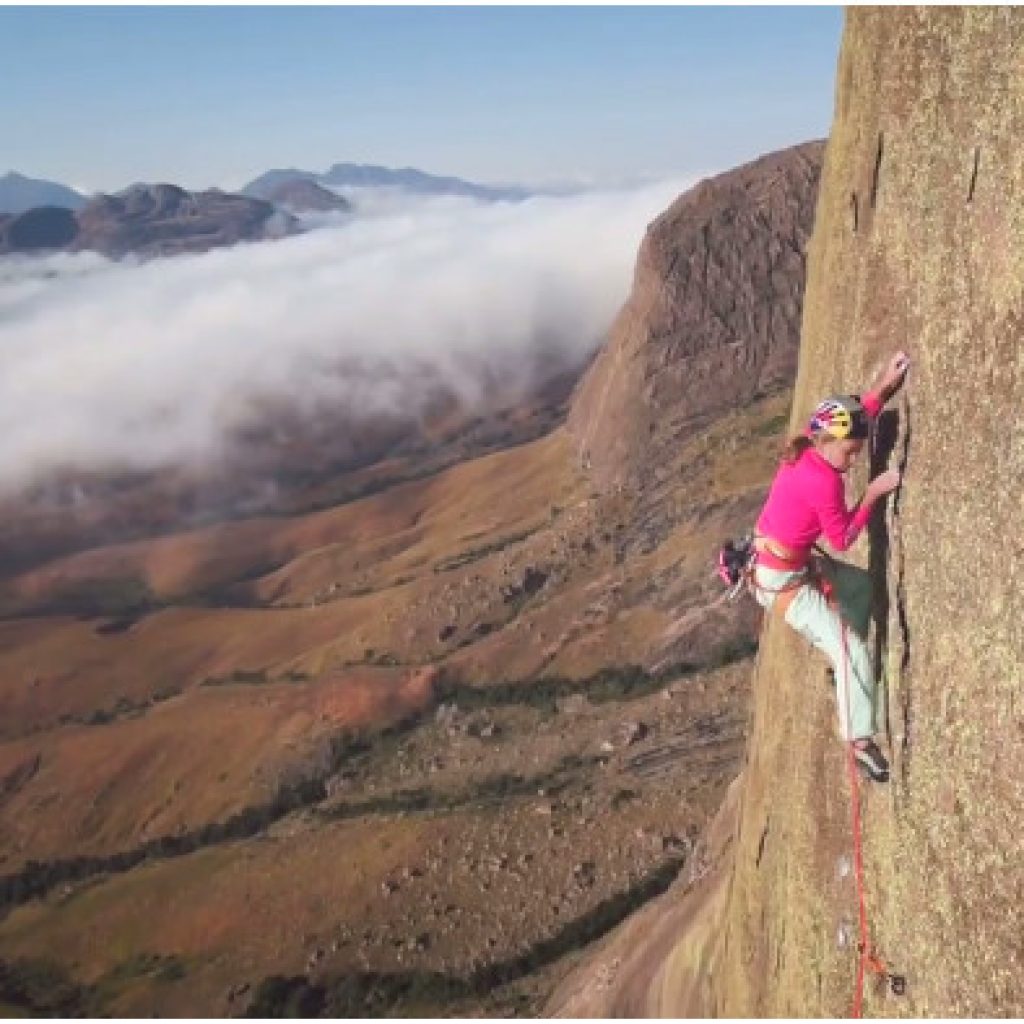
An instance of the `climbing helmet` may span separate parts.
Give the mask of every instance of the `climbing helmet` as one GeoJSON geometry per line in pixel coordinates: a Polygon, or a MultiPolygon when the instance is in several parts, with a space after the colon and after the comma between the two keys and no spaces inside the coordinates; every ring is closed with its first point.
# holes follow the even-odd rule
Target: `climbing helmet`
{"type": "Polygon", "coordinates": [[[869,434],[870,419],[858,396],[852,395],[830,396],[821,402],[815,410],[810,421],[807,432],[811,436],[819,436],[825,434],[840,440],[866,439],[869,434]]]}

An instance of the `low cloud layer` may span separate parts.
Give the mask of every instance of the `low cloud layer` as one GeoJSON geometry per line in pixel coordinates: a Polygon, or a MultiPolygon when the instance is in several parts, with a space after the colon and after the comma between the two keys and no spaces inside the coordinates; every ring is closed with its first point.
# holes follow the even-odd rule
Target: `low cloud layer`
{"type": "Polygon", "coordinates": [[[311,416],[340,407],[353,417],[385,411],[415,414],[437,382],[476,402],[487,377],[528,388],[533,369],[545,354],[580,361],[596,347],[628,292],[636,252],[646,224],[684,188],[684,182],[667,182],[637,190],[493,205],[450,199],[404,200],[295,238],[143,264],[115,263],[94,255],[0,260],[0,427],[4,441],[0,491],[8,495],[61,469],[149,468],[221,458],[230,435],[254,424],[274,405],[311,416]]]}

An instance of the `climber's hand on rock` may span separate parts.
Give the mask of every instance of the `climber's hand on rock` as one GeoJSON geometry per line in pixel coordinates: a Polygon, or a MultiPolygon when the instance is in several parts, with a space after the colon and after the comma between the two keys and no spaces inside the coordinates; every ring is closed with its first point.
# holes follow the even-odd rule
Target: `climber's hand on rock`
{"type": "Polygon", "coordinates": [[[898,488],[901,482],[902,475],[898,469],[891,469],[884,472],[869,483],[869,490],[873,499],[881,498],[890,493],[898,488]]]}
{"type": "Polygon", "coordinates": [[[883,379],[883,389],[891,394],[897,390],[902,384],[910,363],[909,357],[904,351],[900,350],[893,355],[888,364],[883,379]]]}

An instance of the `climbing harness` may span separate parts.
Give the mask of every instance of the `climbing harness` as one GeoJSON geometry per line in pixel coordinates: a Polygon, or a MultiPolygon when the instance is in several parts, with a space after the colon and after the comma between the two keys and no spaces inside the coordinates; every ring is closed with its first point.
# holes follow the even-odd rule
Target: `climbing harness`
{"type": "Polygon", "coordinates": [[[808,570],[809,564],[806,557],[778,551],[773,548],[769,539],[759,534],[748,534],[738,540],[727,540],[719,550],[717,573],[730,589],[728,596],[730,600],[736,597],[745,586],[752,591],[760,590],[765,593],[782,593],[798,589],[809,580],[805,573],[777,589],[768,588],[756,582],[755,573],[758,551],[766,550],[778,559],[791,562],[793,571],[808,570]]]}
{"type": "MultiPolygon", "coordinates": [[[[777,595],[771,609],[783,615],[802,586],[812,585],[821,591],[828,599],[831,594],[831,585],[815,562],[802,553],[782,550],[770,538],[752,532],[737,540],[728,540],[719,548],[717,574],[729,588],[726,598],[731,601],[746,587],[753,595],[757,592],[777,595]],[[779,561],[788,563],[795,575],[780,588],[770,588],[756,580],[757,558],[759,551],[766,551],[779,561]]],[[[816,544],[812,550],[825,558],[829,557],[816,544]]]]}

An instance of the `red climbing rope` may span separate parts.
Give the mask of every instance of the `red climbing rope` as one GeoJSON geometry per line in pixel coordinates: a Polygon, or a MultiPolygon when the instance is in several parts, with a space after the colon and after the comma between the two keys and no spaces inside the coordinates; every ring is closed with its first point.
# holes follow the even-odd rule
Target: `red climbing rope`
{"type": "MultiPolygon", "coordinates": [[[[851,810],[854,850],[854,867],[858,901],[859,926],[858,961],[855,992],[851,1017],[862,1018],[864,979],[867,970],[886,979],[890,977],[887,967],[874,951],[870,942],[867,917],[863,865],[863,851],[858,770],[854,750],[854,738],[847,738],[847,759],[852,805],[851,810]]],[[[843,663],[842,667],[843,693],[847,725],[847,737],[852,731],[852,723],[849,696],[849,674],[848,625],[841,616],[843,663]]]]}

